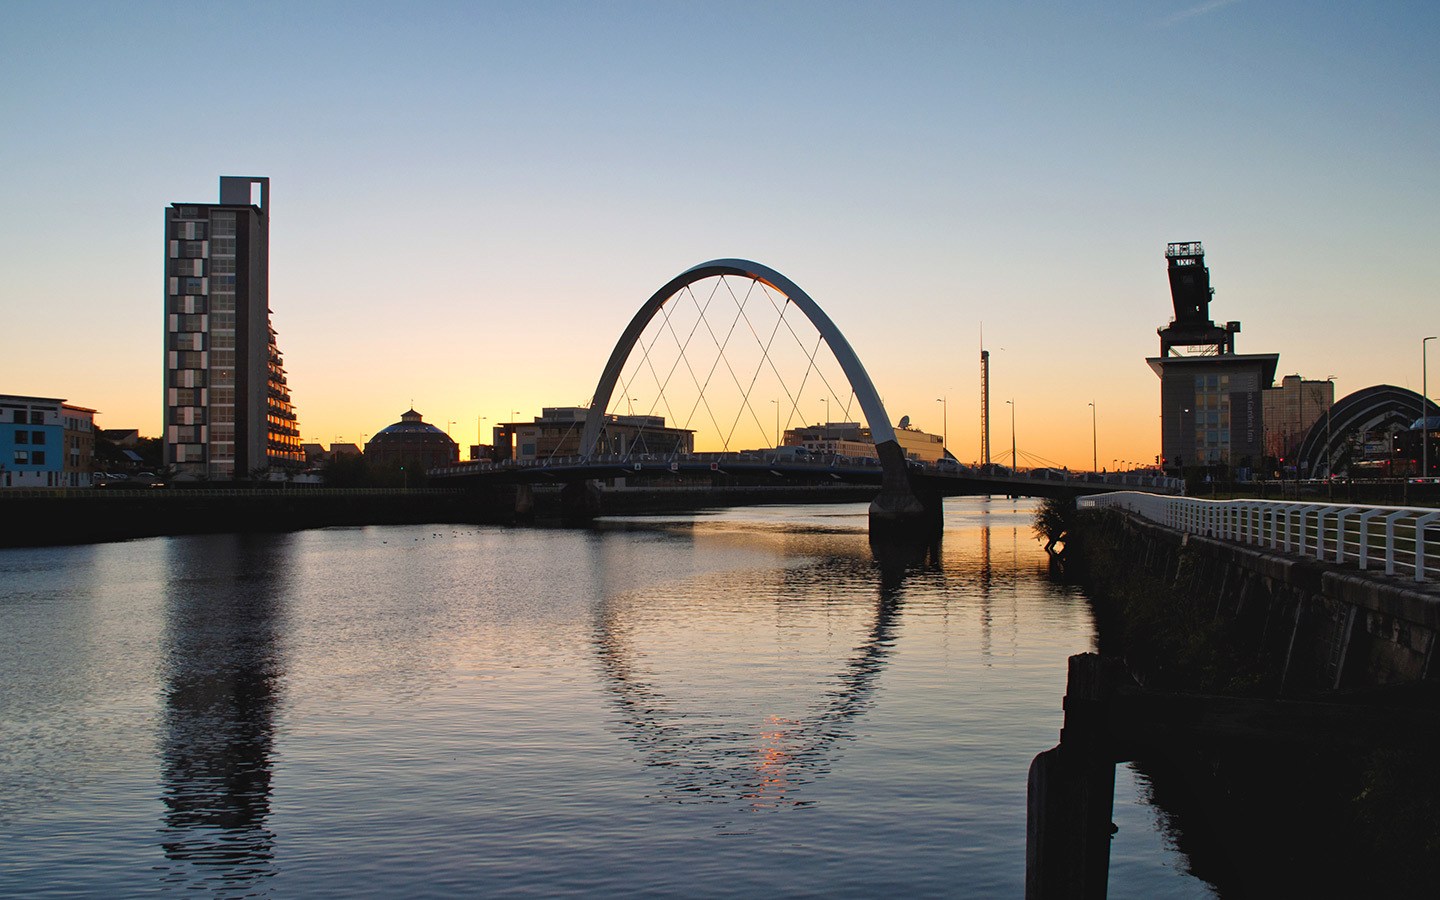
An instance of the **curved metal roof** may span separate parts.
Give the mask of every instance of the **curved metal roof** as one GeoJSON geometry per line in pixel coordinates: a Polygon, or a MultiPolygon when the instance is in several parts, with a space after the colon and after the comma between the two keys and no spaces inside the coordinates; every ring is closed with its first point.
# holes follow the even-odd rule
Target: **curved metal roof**
{"type": "Polygon", "coordinates": [[[1440,407],[1433,402],[1423,400],[1420,394],[1409,389],[1391,385],[1376,385],[1352,393],[1333,404],[1327,416],[1321,416],[1312,426],[1300,446],[1297,457],[1300,470],[1317,476],[1327,474],[1327,464],[1338,457],[1351,435],[1381,429],[1408,430],[1420,419],[1423,401],[1426,417],[1440,415],[1440,407]]]}

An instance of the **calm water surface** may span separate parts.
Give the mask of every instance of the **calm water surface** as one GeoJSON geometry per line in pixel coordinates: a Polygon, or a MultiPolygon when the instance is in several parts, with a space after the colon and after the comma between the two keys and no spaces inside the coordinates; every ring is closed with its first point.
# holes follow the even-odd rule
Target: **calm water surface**
{"type": "MultiPolygon", "coordinates": [[[[939,552],[880,562],[868,547],[864,506],[781,506],[664,518],[608,521],[589,531],[430,526],[332,529],[280,535],[175,537],[96,546],[0,550],[0,895],[115,896],[192,893],[229,896],[370,895],[880,896],[1017,897],[1023,895],[1026,771],[1033,755],[1057,743],[1067,656],[1094,648],[1094,621],[1081,594],[1048,581],[1026,501],[950,500],[939,552]]],[[[1118,772],[1112,897],[1211,897],[1210,887],[1188,875],[1139,774],[1118,772]]]]}

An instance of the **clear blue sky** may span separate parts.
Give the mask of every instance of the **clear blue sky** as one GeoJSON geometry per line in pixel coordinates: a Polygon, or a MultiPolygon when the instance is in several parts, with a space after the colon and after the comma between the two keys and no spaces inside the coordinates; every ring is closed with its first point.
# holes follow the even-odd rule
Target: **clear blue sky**
{"type": "Polygon", "coordinates": [[[1420,387],[1420,336],[1440,333],[1435,281],[1440,152],[1440,3],[1180,2],[1088,3],[726,3],[200,4],[11,2],[0,30],[0,186],[0,299],[5,315],[0,391],[58,396],[102,410],[102,426],[160,431],[162,211],[169,202],[215,200],[219,174],[272,178],[272,308],[306,440],[357,440],[395,420],[409,404],[473,441],[476,419],[587,401],[614,340],[643,299],[677,272],[710,257],[747,256],[780,270],[810,292],[849,337],[891,408],[938,432],[936,396],[948,396],[952,445],[963,460],[977,454],[979,327],[994,351],[993,397],[1016,399],[1020,447],[1075,466],[1089,465],[1091,398],[1100,406],[1100,456],[1141,460],[1158,452],[1158,381],[1143,362],[1171,314],[1162,258],[1166,241],[1204,240],[1216,293],[1213,316],[1244,321],[1240,352],[1280,352],[1282,372],[1337,377],[1341,394],[1380,382],[1420,387]]]}

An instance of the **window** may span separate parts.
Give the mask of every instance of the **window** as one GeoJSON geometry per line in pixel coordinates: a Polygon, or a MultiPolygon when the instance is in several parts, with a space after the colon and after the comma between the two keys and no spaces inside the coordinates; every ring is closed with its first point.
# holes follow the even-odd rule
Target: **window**
{"type": "Polygon", "coordinates": [[[212,273],[217,274],[232,274],[236,272],[236,264],[233,257],[212,259],[211,268],[212,273]]]}
{"type": "Polygon", "coordinates": [[[29,465],[29,450],[14,450],[13,461],[15,465],[29,465]]]}
{"type": "Polygon", "coordinates": [[[234,212],[215,212],[212,217],[212,237],[234,237],[236,233],[236,217],[234,212]]]}
{"type": "Polygon", "coordinates": [[[17,430],[14,434],[14,443],[20,445],[29,444],[29,432],[21,430],[17,430]]]}
{"type": "Polygon", "coordinates": [[[32,464],[36,466],[45,464],[45,451],[36,450],[31,452],[32,464]]]}
{"type": "Polygon", "coordinates": [[[37,445],[41,445],[45,444],[45,432],[41,431],[31,431],[31,442],[37,445]]]}
{"type": "Polygon", "coordinates": [[[233,237],[224,237],[222,238],[217,238],[211,241],[211,256],[235,256],[236,242],[233,237]]]}

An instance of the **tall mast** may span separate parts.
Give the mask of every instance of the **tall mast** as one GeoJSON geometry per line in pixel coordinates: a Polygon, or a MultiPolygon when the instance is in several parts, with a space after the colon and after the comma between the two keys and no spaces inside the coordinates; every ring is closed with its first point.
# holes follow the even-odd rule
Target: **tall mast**
{"type": "Polygon", "coordinates": [[[990,402],[989,387],[989,352],[983,348],[983,325],[982,323],[980,335],[981,397],[981,458],[985,464],[991,463],[989,413],[990,402]]]}

